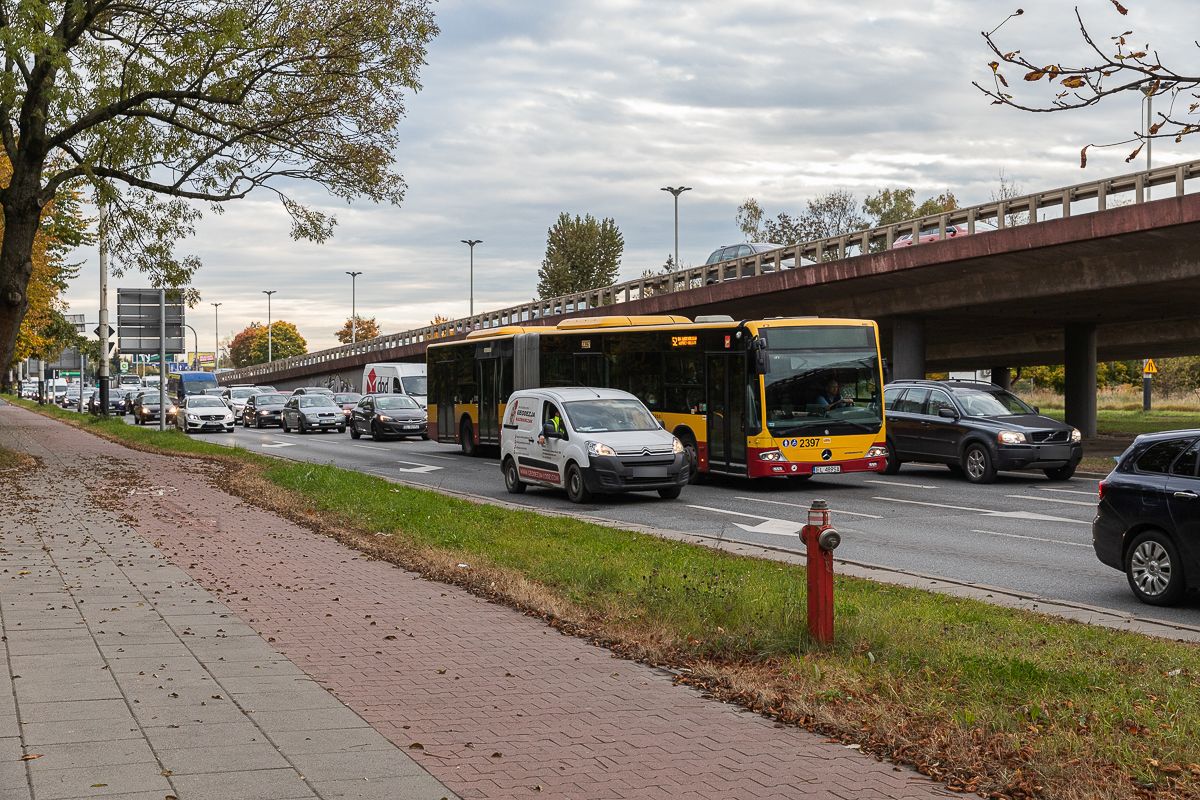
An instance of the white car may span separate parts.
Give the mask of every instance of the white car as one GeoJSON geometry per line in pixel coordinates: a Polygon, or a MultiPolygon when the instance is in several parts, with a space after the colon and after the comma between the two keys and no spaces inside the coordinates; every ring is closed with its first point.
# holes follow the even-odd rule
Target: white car
{"type": "Polygon", "coordinates": [[[663,499],[676,499],[689,479],[690,459],[681,441],[665,430],[639,399],[626,392],[612,389],[562,388],[517,391],[510,396],[504,411],[501,434],[501,464],[508,492],[522,493],[528,484],[565,488],[571,502],[587,502],[594,493],[615,493],[635,491],[657,491],[663,499]]]}
{"type": "Polygon", "coordinates": [[[188,395],[177,409],[174,418],[175,426],[181,431],[188,433],[207,431],[217,431],[232,432],[234,428],[234,417],[232,412],[222,399],[207,395],[188,395]]]}

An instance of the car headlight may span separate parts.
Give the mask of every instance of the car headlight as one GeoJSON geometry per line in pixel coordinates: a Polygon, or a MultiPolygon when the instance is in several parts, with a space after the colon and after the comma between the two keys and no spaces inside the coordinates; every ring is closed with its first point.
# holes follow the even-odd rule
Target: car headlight
{"type": "Polygon", "coordinates": [[[587,441],[587,450],[589,455],[602,456],[616,456],[617,454],[613,448],[603,443],[592,441],[587,441]]]}
{"type": "Polygon", "coordinates": [[[673,437],[672,448],[673,453],[677,454],[682,453],[686,450],[681,440],[676,437],[673,437]]]}
{"type": "Polygon", "coordinates": [[[1082,436],[1081,432],[1077,429],[1073,427],[1071,434],[1071,443],[1077,443],[1081,442],[1082,436]]]}
{"type": "Polygon", "coordinates": [[[378,420],[382,422],[390,422],[394,419],[390,416],[382,414],[378,416],[378,420]]]}
{"type": "Polygon", "coordinates": [[[997,441],[1001,444],[1022,444],[1026,442],[1026,437],[1024,433],[1016,431],[1001,431],[997,436],[997,441]]]}
{"type": "Polygon", "coordinates": [[[197,415],[188,413],[186,416],[187,420],[192,421],[199,421],[199,417],[197,415]]]}
{"type": "Polygon", "coordinates": [[[787,460],[781,451],[777,450],[763,451],[758,456],[760,460],[771,462],[781,462],[787,460]]]}

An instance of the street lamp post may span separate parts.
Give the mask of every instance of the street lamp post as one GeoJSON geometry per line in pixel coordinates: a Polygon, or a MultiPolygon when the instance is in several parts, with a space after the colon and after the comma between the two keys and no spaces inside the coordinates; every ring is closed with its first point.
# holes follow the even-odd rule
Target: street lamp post
{"type": "Polygon", "coordinates": [[[352,344],[356,344],[356,330],[357,326],[356,305],[356,277],[363,273],[360,271],[345,271],[347,275],[351,276],[352,280],[352,311],[351,324],[352,344]]]}
{"type": "Polygon", "coordinates": [[[272,319],[271,316],[271,296],[278,291],[276,290],[263,290],[263,293],[267,295],[268,299],[268,362],[273,361],[272,319]]]}
{"type": "Polygon", "coordinates": [[[213,372],[215,373],[219,365],[219,306],[223,303],[217,302],[213,302],[214,312],[214,355],[213,372]]]}
{"type": "Polygon", "coordinates": [[[679,270],[679,197],[683,192],[691,190],[692,187],[681,186],[677,187],[673,187],[667,186],[660,189],[670,193],[674,196],[674,269],[679,270]]]}
{"type": "Polygon", "coordinates": [[[459,241],[469,246],[470,250],[469,294],[470,299],[469,304],[469,317],[473,318],[474,314],[473,309],[473,252],[476,245],[482,243],[482,240],[467,239],[459,241]]]}

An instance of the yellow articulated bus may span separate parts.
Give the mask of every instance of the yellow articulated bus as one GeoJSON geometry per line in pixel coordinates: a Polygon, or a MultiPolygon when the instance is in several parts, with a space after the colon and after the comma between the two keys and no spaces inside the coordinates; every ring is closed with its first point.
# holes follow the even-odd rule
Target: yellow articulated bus
{"type": "Polygon", "coordinates": [[[427,353],[429,431],[441,443],[459,443],[465,453],[474,455],[481,445],[497,445],[506,402],[514,390],[568,386],[606,387],[626,390],[640,398],[667,429],[675,434],[692,454],[692,472],[758,477],[790,477],[802,480],[814,475],[883,470],[886,464],[881,364],[876,323],[866,320],[799,317],[736,321],[728,317],[643,316],[574,318],[552,326],[517,325],[476,331],[459,341],[430,344],[427,353]]]}

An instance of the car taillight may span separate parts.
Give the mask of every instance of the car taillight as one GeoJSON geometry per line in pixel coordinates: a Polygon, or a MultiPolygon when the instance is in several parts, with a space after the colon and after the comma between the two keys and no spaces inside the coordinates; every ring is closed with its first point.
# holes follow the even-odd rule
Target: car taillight
{"type": "Polygon", "coordinates": [[[1098,485],[1098,500],[1103,500],[1105,495],[1106,485],[1104,481],[1101,481],[1098,485]]]}

